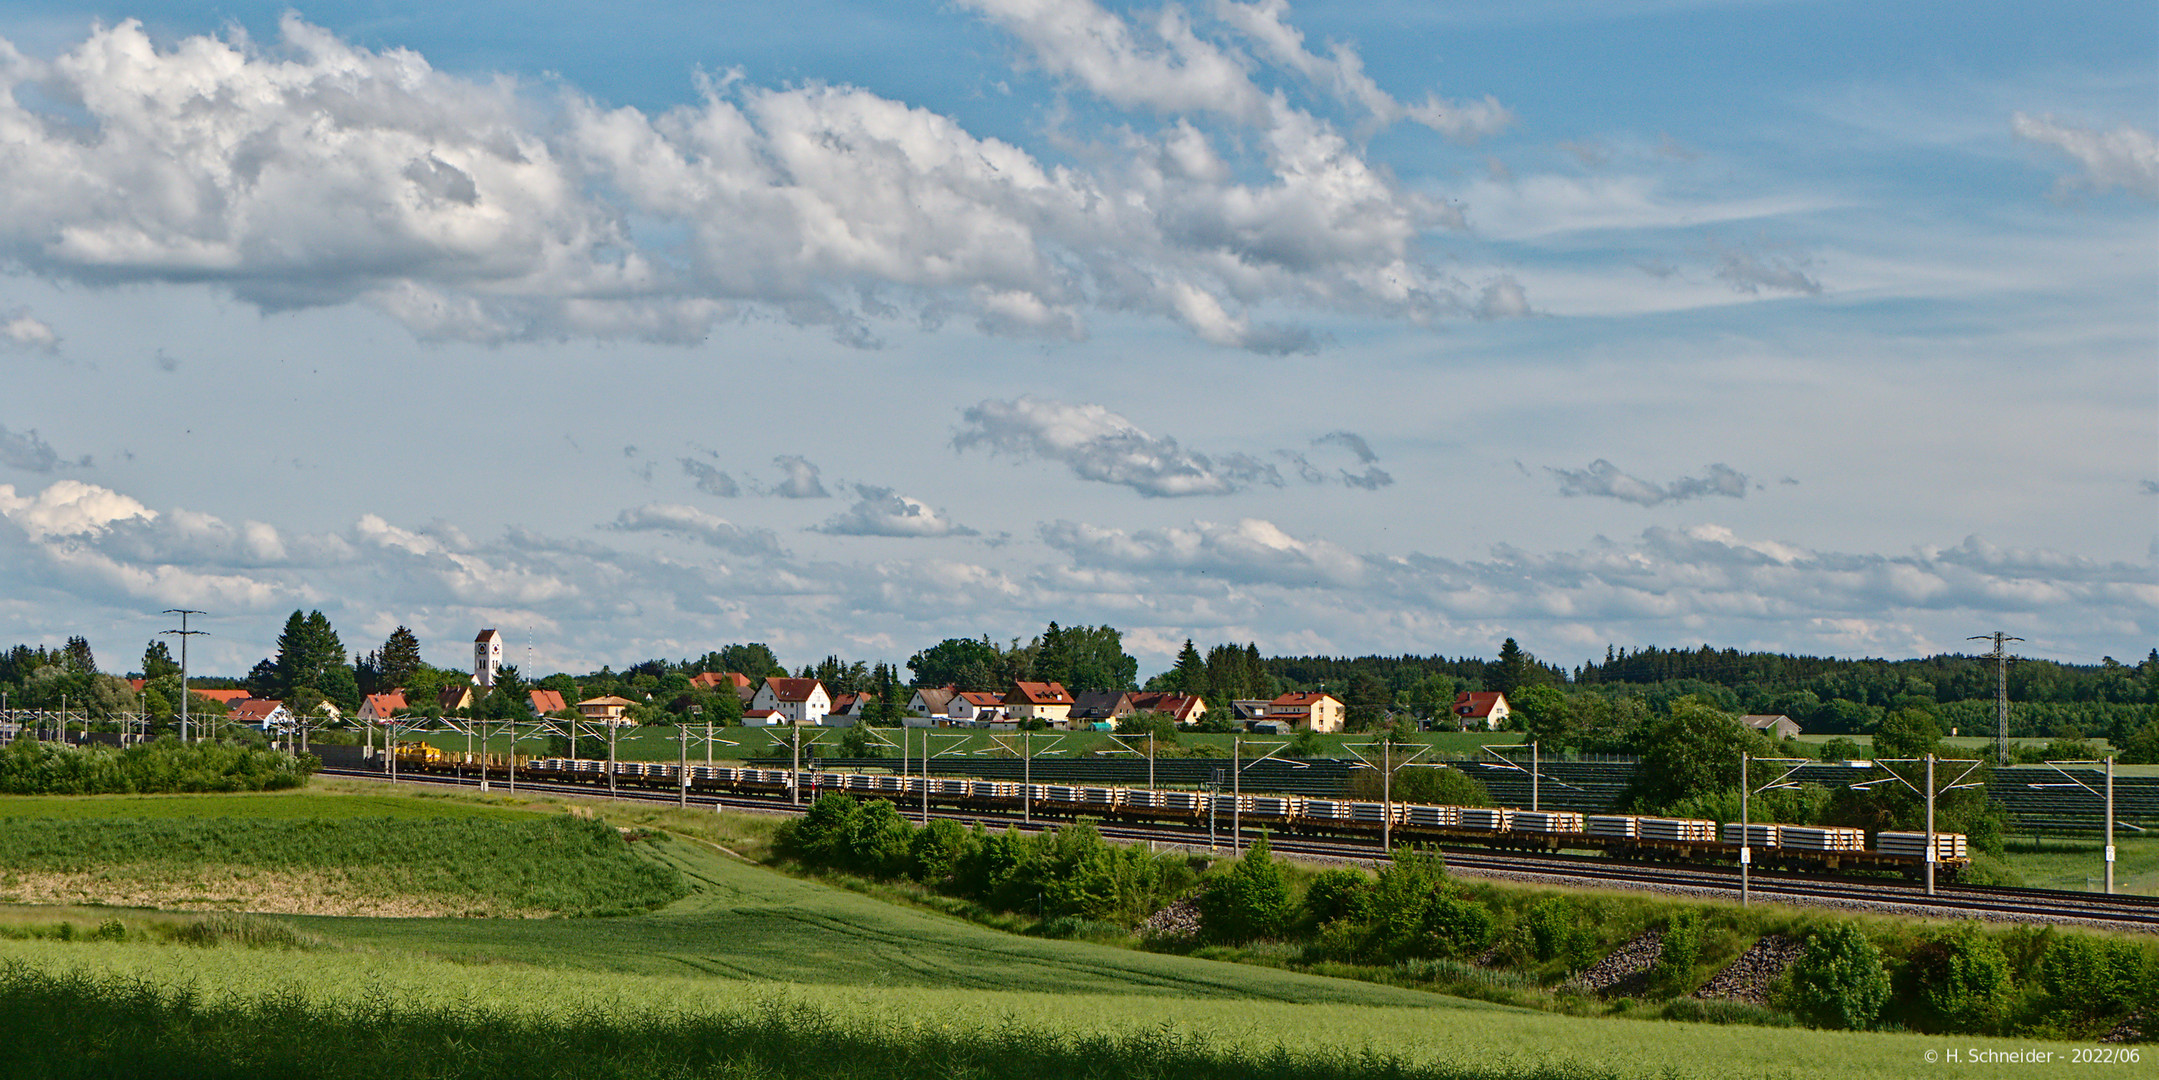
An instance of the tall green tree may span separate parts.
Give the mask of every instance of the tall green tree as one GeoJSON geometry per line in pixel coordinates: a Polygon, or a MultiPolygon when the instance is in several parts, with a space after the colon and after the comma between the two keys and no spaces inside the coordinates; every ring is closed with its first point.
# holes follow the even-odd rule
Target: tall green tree
{"type": "Polygon", "coordinates": [[[1203,694],[1207,688],[1207,666],[1189,636],[1185,641],[1172,670],[1174,691],[1186,694],[1203,694]]]}
{"type": "Polygon", "coordinates": [[[390,633],[377,653],[377,674],[383,688],[396,688],[405,686],[425,665],[416,635],[407,627],[400,625],[390,633]]]}
{"type": "Polygon", "coordinates": [[[962,691],[986,691],[1001,690],[999,664],[1001,650],[986,636],[980,639],[950,638],[917,653],[905,665],[913,674],[909,684],[914,688],[933,688],[951,685],[962,691]]]}
{"type": "Polygon", "coordinates": [[[172,656],[166,642],[161,639],[152,639],[146,647],[142,661],[142,672],[145,680],[154,680],[180,673],[180,666],[172,656]]]}
{"type": "Polygon", "coordinates": [[[82,636],[70,636],[63,649],[65,667],[72,673],[88,675],[99,673],[90,644],[82,636]]]}
{"type": "Polygon", "coordinates": [[[347,710],[358,708],[359,690],[353,669],[347,662],[345,649],[330,622],[319,610],[305,613],[296,610],[288,619],[278,641],[278,654],[274,661],[274,688],[280,696],[289,696],[299,688],[312,688],[347,710]]]}
{"type": "Polygon", "coordinates": [[[788,675],[787,669],[778,660],[771,648],[763,643],[731,644],[721,649],[715,657],[718,661],[717,670],[744,674],[754,683],[765,678],[788,675]]]}
{"type": "Polygon", "coordinates": [[[1513,638],[1507,637],[1499,650],[1497,662],[1488,667],[1484,679],[1485,689],[1506,694],[1510,699],[1529,679],[1530,660],[1513,638]]]}
{"type": "Polygon", "coordinates": [[[1772,755],[1775,745],[1735,717],[1696,699],[1682,698],[1668,715],[1651,722],[1644,734],[1640,765],[1629,788],[1632,803],[1642,810],[1655,811],[1686,798],[1737,786],[1741,780],[1741,754],[1772,755]]]}

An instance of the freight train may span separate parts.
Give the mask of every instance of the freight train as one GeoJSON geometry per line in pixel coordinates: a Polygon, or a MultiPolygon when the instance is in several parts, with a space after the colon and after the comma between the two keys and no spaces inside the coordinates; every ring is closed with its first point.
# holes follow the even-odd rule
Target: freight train
{"type": "MultiPolygon", "coordinates": [[[[925,805],[950,812],[1026,813],[1048,819],[1081,818],[1219,828],[1264,828],[1277,834],[1374,838],[1386,832],[1395,843],[1476,844],[1504,851],[1597,850],[1618,858],[1647,861],[1737,862],[1744,845],[1754,868],[1802,871],[1895,871],[1918,877],[1925,873],[1926,834],[1879,831],[1871,848],[1860,829],[1761,823],[1719,823],[1708,820],[1335,799],[1284,794],[1030,783],[964,777],[813,771],[618,761],[611,767],[616,786],[723,795],[789,798],[799,781],[805,799],[829,792],[890,800],[909,810],[925,805]]],[[[539,782],[608,785],[611,764],[604,760],[518,757],[518,777],[539,782]]],[[[401,747],[396,756],[400,770],[503,774],[508,762],[498,755],[479,760],[421,745],[401,747]]],[[[1960,833],[1935,833],[1935,861],[1938,880],[1951,881],[1970,864],[1967,838],[1960,833]]]]}

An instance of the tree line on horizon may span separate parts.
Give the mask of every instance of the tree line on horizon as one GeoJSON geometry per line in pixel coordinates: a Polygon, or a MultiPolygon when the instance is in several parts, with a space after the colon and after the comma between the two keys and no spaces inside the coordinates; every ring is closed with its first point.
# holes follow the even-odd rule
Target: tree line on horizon
{"type": "MultiPolygon", "coordinates": [[[[1321,688],[1345,701],[1353,726],[1451,719],[1449,707],[1464,691],[1506,692],[1522,727],[1557,747],[1596,748],[1630,736],[1637,719],[1666,715],[1684,698],[1730,713],[1785,714],[1816,734],[1870,734],[1897,711],[1924,709],[1944,729],[1991,734],[1996,671],[1984,657],[1950,654],[1900,660],[1831,658],[1731,649],[1608,648],[1604,658],[1569,668],[1542,660],[1508,638],[1493,658],[1433,655],[1265,656],[1255,643],[1184,644],[1172,666],[1143,681],[1115,626],[1053,623],[1029,639],[949,638],[915,652],[903,665],[828,657],[792,669],[765,643],[735,643],[684,660],[648,659],[615,669],[532,678],[508,665],[501,690],[474,705],[506,716],[524,707],[527,688],[554,689],[570,701],[609,694],[629,699],[643,723],[697,713],[726,723],[741,713],[737,697],[690,683],[700,672],[738,672],[754,682],[773,675],[821,679],[831,692],[875,694],[872,721],[895,722],[913,690],[932,687],[1001,692],[1019,680],[1058,682],[1075,691],[1149,690],[1196,694],[1215,706],[1321,688]]],[[[380,645],[353,656],[321,611],[293,611],[279,636],[276,655],[262,659],[242,678],[193,675],[196,688],[233,687],[284,700],[296,714],[327,701],[350,713],[364,695],[402,687],[416,712],[434,710],[441,687],[469,683],[469,671],[427,664],[417,634],[400,625],[380,645]]],[[[2092,665],[2026,659],[2009,667],[2012,736],[2111,739],[2119,745],[2159,719],[2159,648],[2133,667],[2109,656],[2092,665]]],[[[123,679],[100,670],[89,642],[77,635],[58,648],[24,644],[0,654],[0,690],[19,706],[54,708],[62,698],[100,719],[142,711],[161,721],[178,709],[178,666],[162,637],[148,642],[135,675],[148,681],[140,696],[123,679]]],[[[199,698],[191,708],[222,713],[215,703],[199,698]]]]}

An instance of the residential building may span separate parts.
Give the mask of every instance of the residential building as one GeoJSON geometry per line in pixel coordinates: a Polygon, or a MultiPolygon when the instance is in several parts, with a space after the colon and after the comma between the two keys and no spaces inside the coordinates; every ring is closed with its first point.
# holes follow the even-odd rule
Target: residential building
{"type": "Polygon", "coordinates": [[[473,703],[473,693],[470,685],[450,684],[442,687],[438,693],[437,706],[441,714],[446,716],[460,710],[469,709],[473,703]]]}
{"type": "Polygon", "coordinates": [[[788,723],[822,725],[831,710],[832,699],[820,680],[813,678],[793,678],[773,677],[765,679],[750,703],[751,710],[768,710],[780,713],[788,723]]]}
{"type": "Polygon", "coordinates": [[[1204,699],[1194,695],[1160,692],[1140,692],[1130,696],[1135,713],[1152,713],[1166,716],[1179,726],[1189,726],[1198,723],[1208,710],[1204,699]]]}
{"type": "Polygon", "coordinates": [[[1742,722],[1774,739],[1792,738],[1801,734],[1802,728],[1787,715],[1777,714],[1768,715],[1751,714],[1740,717],[1742,722]]]}
{"type": "Polygon", "coordinates": [[[191,688],[189,692],[194,695],[218,702],[229,706],[235,702],[248,699],[252,696],[251,692],[244,689],[213,689],[191,688]]]}
{"type": "Polygon", "coordinates": [[[503,637],[496,629],[483,629],[474,639],[473,683],[484,688],[492,688],[502,665],[503,653],[503,637]]]}
{"type": "Polygon", "coordinates": [[[1043,682],[1017,681],[1003,699],[1005,716],[1014,722],[1037,721],[1049,726],[1060,726],[1065,723],[1074,703],[1073,697],[1060,682],[1043,682]]]}
{"type": "Polygon", "coordinates": [[[745,675],[733,672],[712,673],[702,672],[690,678],[690,684],[694,689],[716,690],[724,686],[733,689],[746,707],[755,694],[753,681],[745,675]]]}
{"type": "Polygon", "coordinates": [[[391,719],[397,712],[410,709],[402,690],[385,693],[368,695],[364,697],[357,717],[364,722],[380,722],[391,719]]]}
{"type": "Polygon", "coordinates": [[[1074,730],[1114,730],[1119,720],[1135,711],[1130,692],[1124,691],[1081,691],[1072,695],[1073,703],[1066,719],[1066,725],[1074,730]]]}
{"type": "Polygon", "coordinates": [[[1004,696],[995,693],[970,691],[956,693],[947,705],[947,715],[953,724],[966,724],[980,726],[999,723],[1004,720],[1004,696]]]}
{"type": "Polygon", "coordinates": [[[627,710],[633,703],[629,700],[618,696],[608,695],[578,702],[576,706],[581,718],[584,722],[623,726],[635,725],[635,721],[628,716],[627,710]]]}
{"type": "Polygon", "coordinates": [[[568,707],[562,694],[558,691],[542,689],[533,689],[528,692],[528,711],[536,718],[546,717],[564,710],[568,707]]]}
{"type": "Polygon", "coordinates": [[[292,726],[294,718],[281,700],[246,698],[231,703],[226,718],[228,722],[250,726],[266,732],[292,726]]]}
{"type": "Polygon", "coordinates": [[[1340,731],[1344,723],[1346,710],[1342,701],[1323,691],[1286,693],[1270,701],[1265,721],[1285,725],[1290,729],[1302,729],[1322,733],[1340,731]]]}
{"type": "Polygon", "coordinates": [[[865,714],[868,707],[878,699],[876,694],[866,691],[850,693],[844,692],[833,697],[829,716],[845,716],[858,720],[865,714]]]}
{"type": "Polygon", "coordinates": [[[1476,727],[1491,731],[1502,727],[1511,715],[1511,708],[1502,692],[1461,692],[1450,709],[1465,730],[1476,727]]]}
{"type": "Polygon", "coordinates": [[[752,709],[744,712],[741,719],[741,725],[745,727],[763,727],[784,725],[789,722],[787,718],[776,710],[766,709],[752,709]]]}
{"type": "Polygon", "coordinates": [[[907,711],[910,716],[937,720],[950,719],[950,708],[958,693],[955,686],[948,685],[943,687],[923,688],[915,691],[909,702],[907,711]]]}

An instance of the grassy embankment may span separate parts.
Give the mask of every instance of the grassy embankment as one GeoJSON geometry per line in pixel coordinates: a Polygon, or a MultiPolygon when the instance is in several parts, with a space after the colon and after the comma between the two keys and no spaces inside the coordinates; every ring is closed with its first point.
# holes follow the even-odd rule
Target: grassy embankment
{"type": "Polygon", "coordinates": [[[528,916],[646,911],[684,894],[679,875],[633,853],[615,828],[588,819],[514,812],[444,800],[305,796],[20,798],[0,803],[0,900],[22,903],[63,903],[335,914],[528,916]]]}
{"type": "MultiPolygon", "coordinates": [[[[1923,1052],[1944,1042],[1913,1036],[1640,1024],[1537,1013],[1313,974],[1006,934],[737,862],[700,843],[666,840],[630,846],[640,857],[683,873],[693,892],[649,914],[602,920],[295,918],[256,921],[291,930],[194,935],[194,940],[251,940],[279,947],[180,948],[146,926],[170,915],[104,912],[124,940],[0,940],[0,1007],[24,1030],[81,1033],[11,1042],[0,1070],[55,1075],[354,1076],[786,1076],[1055,1075],[1600,1077],[1606,1076],[1917,1076],[1923,1052]]],[[[773,819],[607,804],[614,825],[664,826],[755,855],[773,819]]],[[[467,800],[500,811],[550,805],[466,796],[420,800],[414,820],[446,817],[467,800]]],[[[332,815],[351,805],[350,797],[315,795],[332,815]]],[[[2065,1064],[2019,1069],[2037,1077],[2072,1072],[2065,1064]]],[[[2026,1040],[1959,1040],[1999,1047],[2043,1045],[2026,1040]]],[[[38,912],[21,909],[15,929],[28,932],[38,912]]]]}

